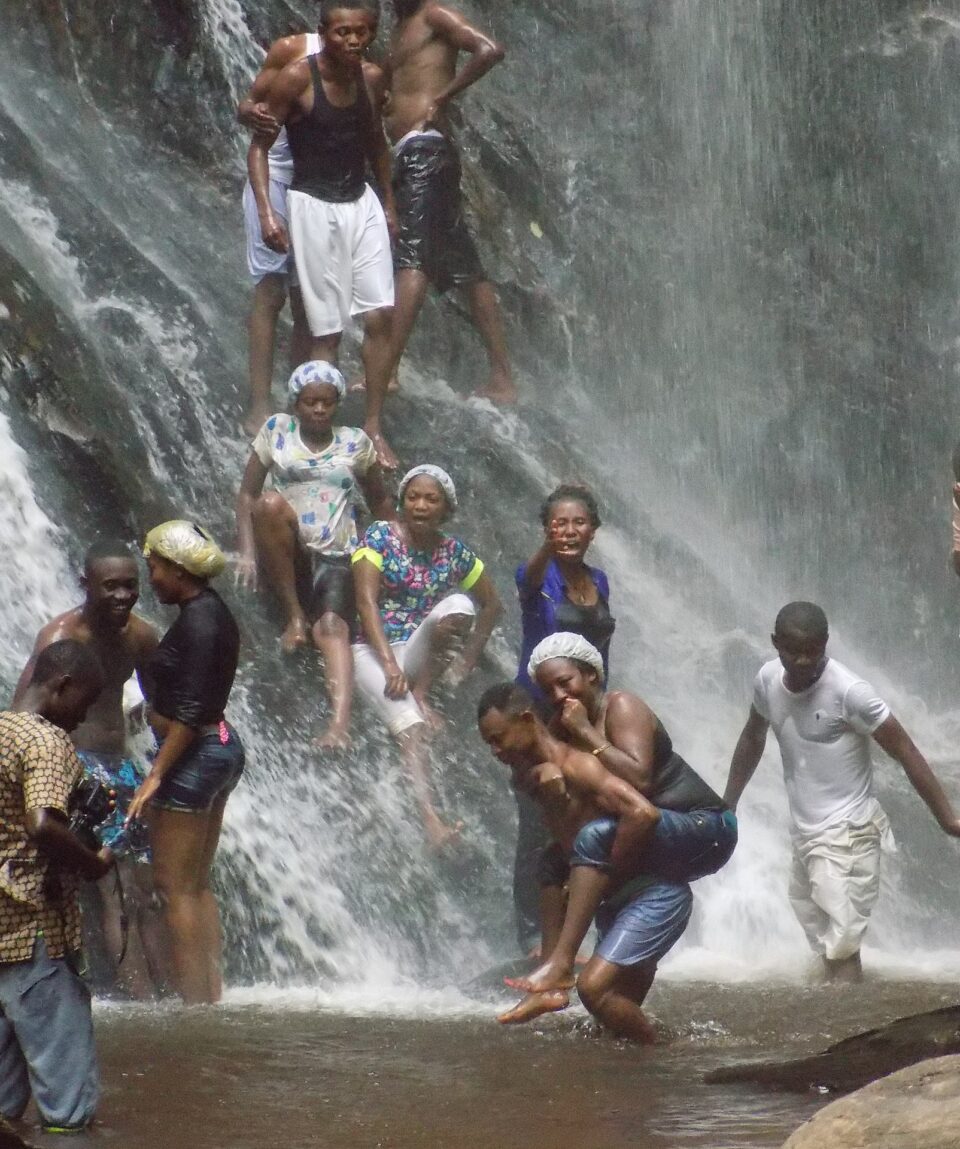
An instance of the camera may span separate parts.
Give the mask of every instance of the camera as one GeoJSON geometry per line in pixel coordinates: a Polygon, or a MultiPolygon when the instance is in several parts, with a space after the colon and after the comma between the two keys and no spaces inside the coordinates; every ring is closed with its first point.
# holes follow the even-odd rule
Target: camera
{"type": "Polygon", "coordinates": [[[71,796],[69,806],[69,828],[89,849],[97,851],[101,848],[95,831],[111,814],[115,807],[115,792],[95,778],[84,776],[77,784],[71,796]]]}

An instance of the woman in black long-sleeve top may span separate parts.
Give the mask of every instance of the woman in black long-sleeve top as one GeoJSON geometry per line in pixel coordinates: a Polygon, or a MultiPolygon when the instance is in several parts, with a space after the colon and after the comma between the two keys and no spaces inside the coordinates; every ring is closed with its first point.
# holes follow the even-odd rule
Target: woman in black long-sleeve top
{"type": "Polygon", "coordinates": [[[131,802],[129,818],[138,817],[148,808],[155,881],[164,898],[177,989],[186,1003],[212,1003],[221,998],[221,934],[218,908],[208,880],[219,839],[225,805],[244,768],[244,749],[236,732],[226,720],[225,709],[237,667],[240,634],[232,614],[207,581],[223,569],[225,559],[209,535],[193,523],[173,519],[148,533],[144,549],[154,590],[162,603],[180,607],[179,617],[162,640],[150,664],[150,722],[160,744],[150,772],[131,802]]]}

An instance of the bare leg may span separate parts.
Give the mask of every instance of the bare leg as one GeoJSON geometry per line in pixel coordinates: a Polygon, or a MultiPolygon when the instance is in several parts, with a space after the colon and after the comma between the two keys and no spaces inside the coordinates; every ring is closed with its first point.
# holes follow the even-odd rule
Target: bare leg
{"type": "Polygon", "coordinates": [[[200,867],[203,884],[200,897],[200,923],[202,943],[206,958],[207,980],[207,1001],[218,1002],[222,995],[222,935],[218,905],[209,884],[212,865],[218,845],[228,795],[217,799],[207,818],[207,830],[200,867]]]}
{"type": "Polygon", "coordinates": [[[211,988],[209,947],[210,941],[207,874],[202,871],[211,825],[211,813],[189,813],[155,809],[151,813],[150,828],[156,882],[164,900],[171,941],[174,979],[178,991],[186,1004],[210,1003],[216,1000],[211,988]]]}
{"type": "Polygon", "coordinates": [[[312,628],[313,641],[323,657],[326,687],[331,706],[332,716],[331,722],[317,744],[322,748],[343,747],[349,745],[349,730],[353,689],[353,663],[350,647],[349,627],[342,618],[331,612],[325,612],[312,628]]]}
{"type": "Polygon", "coordinates": [[[644,1013],[641,1007],[652,985],[656,971],[656,963],[641,963],[635,966],[618,966],[594,955],[577,979],[577,988],[583,1004],[600,1023],[615,1036],[627,1038],[651,1045],[657,1041],[656,1030],[644,1013]]]}
{"type": "Polygon", "coordinates": [[[490,376],[486,386],[474,393],[497,404],[510,405],[517,402],[517,392],[513,379],[499,302],[492,284],[485,279],[469,284],[466,290],[473,322],[485,345],[490,365],[490,376]]]}
{"type": "Polygon", "coordinates": [[[426,727],[423,722],[404,730],[399,739],[404,768],[412,783],[415,797],[420,811],[428,843],[434,850],[440,850],[458,837],[463,823],[458,823],[452,827],[446,825],[438,815],[433,804],[426,750],[426,727]]]}
{"type": "Polygon", "coordinates": [[[428,726],[435,730],[443,726],[442,716],[430,706],[427,700],[431,688],[436,678],[450,663],[457,649],[469,634],[474,622],[473,616],[451,614],[437,621],[429,630],[429,654],[411,681],[411,690],[424,714],[428,726]]]}
{"type": "Polygon", "coordinates": [[[566,911],[559,937],[545,962],[527,978],[517,979],[517,986],[534,993],[572,988],[575,982],[574,969],[577,954],[600,903],[610,887],[610,879],[604,871],[592,866],[579,865],[572,867],[566,911]]]}
{"type": "Polygon", "coordinates": [[[162,909],[162,903],[155,884],[152,864],[138,863],[132,867],[133,877],[132,883],[126,887],[128,899],[133,891],[133,903],[129,909],[131,923],[135,924],[147,965],[151,981],[157,993],[162,995],[172,982],[172,967],[170,942],[162,909]]]}
{"type": "Polygon", "coordinates": [[[307,643],[308,627],[307,620],[297,594],[295,566],[298,548],[298,528],[296,512],[277,492],[266,492],[257,499],[253,508],[253,525],[258,557],[265,575],[280,602],[285,626],[281,639],[281,648],[286,653],[291,653],[307,643]]]}
{"type": "Polygon", "coordinates": [[[248,435],[254,436],[271,413],[271,391],[277,323],[286,298],[286,278],[280,274],[268,274],[255,285],[248,321],[250,401],[242,428],[248,435]]]}
{"type": "Polygon", "coordinates": [[[364,366],[366,383],[366,407],[364,429],[374,443],[378,462],[386,470],[397,470],[399,461],[384,436],[381,424],[381,416],[393,363],[391,332],[393,308],[383,308],[364,313],[364,337],[361,352],[364,366]]]}
{"type": "MultiPolygon", "coordinates": [[[[540,888],[540,914],[542,933],[541,954],[549,955],[554,951],[564,923],[567,898],[565,887],[557,885],[547,885],[540,888]]],[[[500,1024],[520,1024],[546,1013],[562,1010],[569,1005],[569,994],[565,989],[529,993],[515,1006],[496,1017],[500,1024]]],[[[505,978],[507,986],[522,988],[521,979],[505,978]]]]}
{"type": "Polygon", "coordinates": [[[291,285],[289,291],[291,310],[293,325],[289,351],[289,364],[291,373],[302,363],[307,361],[310,357],[311,351],[311,336],[307,319],[303,304],[302,293],[298,287],[291,285]]]}
{"type": "Polygon", "coordinates": [[[429,284],[427,274],[417,269],[405,268],[397,271],[395,275],[395,302],[391,346],[391,383],[396,380],[400,362],[410,336],[425,299],[429,284]]]}
{"type": "MultiPolygon", "coordinates": [[[[136,864],[125,858],[119,861],[120,879],[123,884],[128,920],[125,955],[115,968],[116,983],[136,1001],[148,1001],[156,996],[150,979],[148,965],[141,943],[136,923],[136,895],[133,871],[136,864]]],[[[111,872],[98,882],[101,901],[101,920],[105,946],[111,962],[117,963],[124,946],[121,906],[116,874],[111,872]]]]}
{"type": "Polygon", "coordinates": [[[860,952],[857,952],[843,959],[830,959],[824,956],[822,959],[827,980],[844,983],[856,983],[861,981],[863,976],[860,952]]]}
{"type": "Polygon", "coordinates": [[[310,342],[309,359],[314,360],[324,360],[337,366],[339,359],[339,350],[342,333],[337,333],[319,337],[311,335],[310,342]]]}

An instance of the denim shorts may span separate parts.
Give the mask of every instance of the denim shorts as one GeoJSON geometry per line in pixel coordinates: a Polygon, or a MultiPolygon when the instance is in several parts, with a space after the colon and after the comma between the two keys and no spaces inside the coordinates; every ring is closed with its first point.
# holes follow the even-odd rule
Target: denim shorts
{"type": "Polygon", "coordinates": [[[225,723],[226,741],[222,742],[219,733],[215,732],[199,736],[165,776],[152,802],[160,808],[180,812],[208,812],[217,800],[228,795],[236,786],[244,770],[245,756],[241,740],[231,725],[225,723]]]}
{"type": "MultiPolygon", "coordinates": [[[[690,882],[719,870],[729,859],[737,843],[737,821],[733,812],[701,810],[683,813],[660,808],[660,816],[652,836],[637,856],[630,868],[631,872],[679,882],[690,882]]],[[[571,866],[584,865],[605,870],[609,868],[609,858],[619,821],[611,816],[588,822],[577,834],[570,859],[571,866]]]]}

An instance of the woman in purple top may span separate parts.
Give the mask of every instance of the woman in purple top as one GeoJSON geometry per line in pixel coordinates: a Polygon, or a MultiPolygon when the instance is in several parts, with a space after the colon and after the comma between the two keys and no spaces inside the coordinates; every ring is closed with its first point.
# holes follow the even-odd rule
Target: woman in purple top
{"type": "Polygon", "coordinates": [[[458,640],[466,639],[463,650],[450,669],[449,678],[457,685],[476,665],[502,609],[497,592],[480,559],[465,543],[441,529],[458,504],[451,476],[437,466],[421,465],[408,472],[400,482],[397,522],[373,522],[353,558],[355,592],[363,639],[353,647],[356,688],[400,743],[406,769],[410,775],[428,839],[433,847],[442,847],[458,830],[443,823],[432,804],[425,750],[426,723],[439,721],[426,700],[432,683],[458,640]]]}
{"type": "MultiPolygon", "coordinates": [[[[608,652],[616,621],[610,612],[608,579],[603,570],[586,564],[586,554],[601,523],[596,500],[589,488],[576,484],[561,484],[548,495],[541,508],[540,520],[545,532],[543,542],[531,558],[517,569],[516,580],[521,609],[522,643],[517,681],[548,709],[539,687],[530,678],[526,670],[532,650],[548,635],[563,631],[580,634],[600,652],[604,663],[604,685],[609,673],[608,652]]],[[[518,830],[513,889],[519,941],[524,952],[536,949],[538,936],[538,870],[541,856],[549,838],[538,806],[527,796],[517,792],[518,830]]]]}

